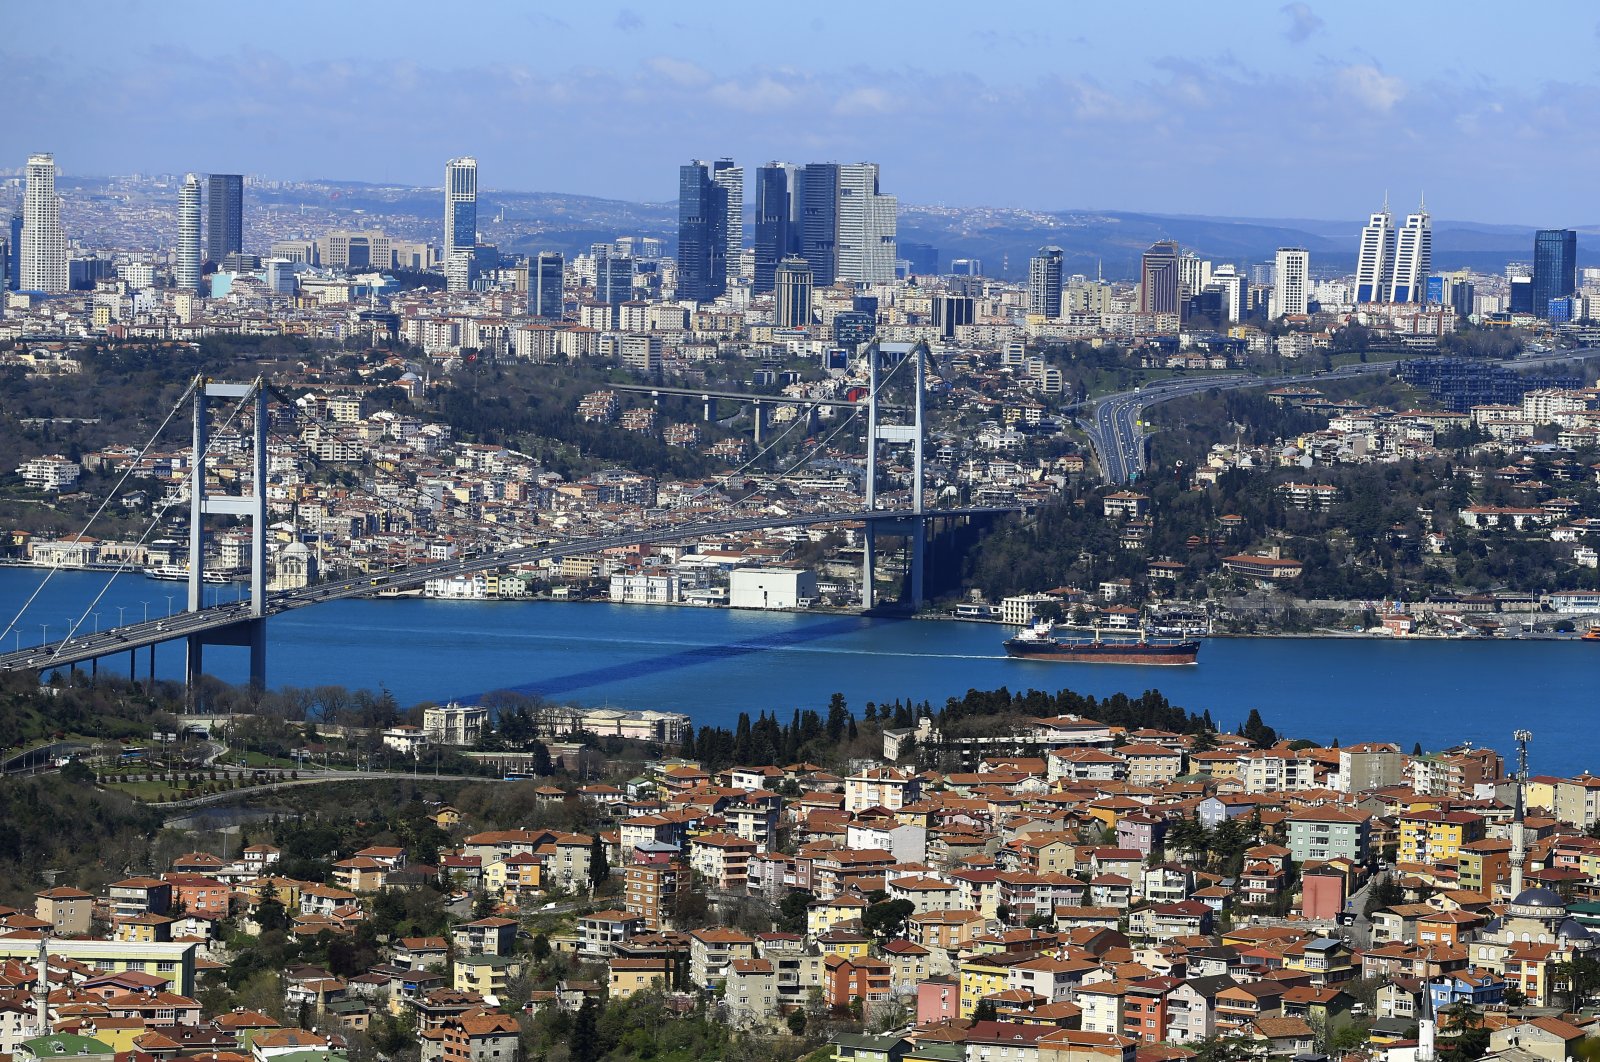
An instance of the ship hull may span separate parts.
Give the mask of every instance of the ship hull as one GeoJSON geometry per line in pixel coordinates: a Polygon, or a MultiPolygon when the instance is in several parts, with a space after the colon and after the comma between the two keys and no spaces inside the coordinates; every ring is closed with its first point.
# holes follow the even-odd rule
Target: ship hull
{"type": "Polygon", "coordinates": [[[1026,642],[1010,639],[1004,645],[1007,655],[1017,658],[1066,663],[1091,663],[1171,666],[1196,664],[1200,644],[1197,640],[1165,644],[1099,642],[1078,644],[1058,642],[1026,642]]]}

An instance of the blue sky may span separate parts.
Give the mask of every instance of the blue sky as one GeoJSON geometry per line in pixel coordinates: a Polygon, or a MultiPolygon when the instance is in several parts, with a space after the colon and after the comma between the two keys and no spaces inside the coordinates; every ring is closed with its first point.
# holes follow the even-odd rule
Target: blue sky
{"type": "Polygon", "coordinates": [[[1357,217],[1375,208],[1387,188],[1400,208],[1424,191],[1435,216],[1543,225],[1600,223],[1590,190],[1600,163],[1592,103],[1600,76],[1600,6],[1547,1],[1530,9],[1470,0],[1447,6],[1323,0],[1211,3],[818,3],[445,4],[412,0],[190,5],[148,0],[84,7],[0,1],[0,61],[10,98],[0,136],[4,167],[19,167],[30,150],[53,150],[66,173],[218,171],[439,184],[446,157],[476,154],[484,186],[665,201],[675,193],[675,166],[685,158],[731,155],[744,162],[872,159],[883,163],[883,187],[907,202],[1312,218],[1357,217]]]}

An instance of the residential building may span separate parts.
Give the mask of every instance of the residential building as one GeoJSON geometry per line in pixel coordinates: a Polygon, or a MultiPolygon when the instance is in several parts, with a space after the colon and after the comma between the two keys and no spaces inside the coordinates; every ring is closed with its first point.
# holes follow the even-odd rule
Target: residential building
{"type": "Polygon", "coordinates": [[[1276,253],[1273,291],[1269,316],[1273,319],[1289,316],[1303,316],[1308,312],[1310,289],[1309,264],[1309,252],[1303,248],[1279,248],[1276,253]]]}
{"type": "Polygon", "coordinates": [[[198,175],[189,172],[185,177],[179,190],[178,207],[178,236],[174,269],[174,284],[180,291],[195,291],[200,289],[202,262],[201,228],[202,191],[198,175]]]}

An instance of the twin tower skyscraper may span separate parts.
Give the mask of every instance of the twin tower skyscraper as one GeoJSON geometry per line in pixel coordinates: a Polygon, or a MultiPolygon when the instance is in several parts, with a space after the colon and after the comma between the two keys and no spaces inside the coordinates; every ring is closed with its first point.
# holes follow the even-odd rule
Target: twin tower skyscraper
{"type": "Polygon", "coordinates": [[[1432,244],[1431,219],[1423,202],[1417,211],[1407,215],[1404,225],[1397,232],[1386,196],[1382,210],[1372,214],[1361,235],[1356,276],[1356,303],[1423,303],[1426,298],[1426,288],[1432,265],[1432,244]]]}
{"type": "MultiPolygon", "coordinates": [[[[897,262],[897,198],[879,191],[878,164],[817,163],[800,166],[775,161],[756,169],[753,293],[773,292],[779,267],[785,259],[802,258],[818,287],[842,280],[864,284],[893,281],[897,262]]],[[[728,158],[711,163],[697,160],[680,167],[679,210],[678,290],[680,297],[709,302],[726,292],[729,276],[738,276],[743,247],[745,172],[728,158]]]]}

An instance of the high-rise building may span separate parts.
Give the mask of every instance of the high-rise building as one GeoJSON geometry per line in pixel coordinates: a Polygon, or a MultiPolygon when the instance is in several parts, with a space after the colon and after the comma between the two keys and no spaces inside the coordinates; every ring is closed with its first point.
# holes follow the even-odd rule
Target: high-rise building
{"type": "Polygon", "coordinates": [[[1190,252],[1183,255],[1179,260],[1179,280],[1182,294],[1191,295],[1203,292],[1210,280],[1213,264],[1208,260],[1202,260],[1196,253],[1190,252]]]}
{"type": "Polygon", "coordinates": [[[800,257],[787,257],[779,265],[775,273],[776,326],[783,329],[804,328],[811,324],[812,307],[813,275],[808,263],[800,257]]]}
{"type": "Polygon", "coordinates": [[[174,284],[179,290],[194,291],[199,289],[201,277],[201,210],[202,190],[198,175],[189,172],[185,177],[178,196],[178,237],[174,270],[174,284]]]}
{"type": "Polygon", "coordinates": [[[1508,281],[1508,298],[1507,309],[1511,314],[1535,314],[1535,306],[1533,296],[1533,280],[1531,276],[1523,275],[1512,275],[1508,281]]]}
{"type": "Polygon", "coordinates": [[[1029,312],[1053,319],[1061,317],[1062,280],[1064,251],[1058,246],[1045,246],[1030,260],[1029,281],[1029,312]]]}
{"type": "Polygon", "coordinates": [[[529,304],[528,311],[531,316],[553,321],[561,320],[563,316],[564,257],[560,252],[544,251],[530,258],[528,286],[529,304]]]}
{"type": "Polygon", "coordinates": [[[1142,256],[1139,312],[1149,314],[1177,314],[1179,310],[1179,246],[1174,241],[1161,241],[1152,245],[1142,256]]]}
{"type": "Polygon", "coordinates": [[[1394,259],[1396,239],[1393,220],[1386,196],[1383,208],[1369,217],[1369,222],[1362,232],[1359,249],[1356,279],[1356,302],[1361,303],[1381,303],[1389,301],[1392,264],[1394,259]]]}
{"type": "Polygon", "coordinates": [[[1300,316],[1308,313],[1310,284],[1309,277],[1309,252],[1302,248],[1278,248],[1275,259],[1275,276],[1269,316],[1274,319],[1292,315],[1300,316]]]}
{"type": "Polygon", "coordinates": [[[207,198],[205,244],[207,261],[220,264],[228,254],[242,252],[243,186],[242,174],[209,174],[207,182],[207,198]]]}
{"type": "Polygon", "coordinates": [[[1534,251],[1533,280],[1533,312],[1542,318],[1548,315],[1551,300],[1572,296],[1576,290],[1576,231],[1569,229],[1546,229],[1536,232],[1534,251]]]}
{"type": "Polygon", "coordinates": [[[728,158],[721,158],[712,165],[712,181],[723,190],[726,200],[726,221],[727,245],[725,261],[728,275],[736,277],[743,249],[744,215],[744,170],[728,158]]]}
{"type": "Polygon", "coordinates": [[[801,198],[800,256],[806,259],[812,268],[816,284],[820,287],[829,287],[836,281],[839,198],[839,165],[832,163],[812,163],[804,167],[799,176],[798,194],[801,198]]]}
{"type": "Polygon", "coordinates": [[[1222,312],[1227,320],[1238,322],[1245,320],[1248,278],[1241,273],[1230,263],[1215,268],[1206,290],[1218,290],[1223,296],[1222,312]]]}
{"type": "Polygon", "coordinates": [[[727,273],[727,189],[713,181],[710,163],[697,160],[680,167],[679,205],[678,298],[709,303],[725,293],[727,273]]]}
{"type": "Polygon", "coordinates": [[[8,237],[9,261],[7,269],[7,285],[9,290],[17,290],[19,286],[20,272],[20,261],[22,241],[23,215],[20,211],[15,211],[9,216],[8,237]]]}
{"type": "Polygon", "coordinates": [[[879,166],[875,163],[839,165],[835,278],[868,284],[892,282],[896,277],[897,197],[880,193],[879,186],[879,166]]]}
{"type": "Polygon", "coordinates": [[[942,338],[953,339],[959,326],[973,324],[975,312],[975,299],[969,295],[945,294],[933,296],[931,300],[931,313],[933,326],[942,338]]]}
{"type": "Polygon", "coordinates": [[[635,271],[635,263],[632,257],[611,252],[594,254],[596,301],[615,306],[632,300],[635,271]]]}
{"type": "Polygon", "coordinates": [[[18,286],[22,290],[61,294],[69,290],[69,272],[66,241],[60,218],[60,203],[55,190],[56,167],[51,153],[31,154],[27,162],[18,286]]]}
{"type": "Polygon", "coordinates": [[[797,183],[799,168],[791,164],[772,162],[757,169],[756,174],[755,258],[752,291],[757,294],[774,291],[776,270],[783,259],[800,251],[799,239],[797,183]]]}
{"type": "Polygon", "coordinates": [[[476,208],[478,178],[476,160],[472,156],[450,159],[446,164],[444,198],[444,235],[443,260],[448,264],[456,250],[470,250],[477,243],[476,208]]]}
{"type": "Polygon", "coordinates": [[[1425,296],[1426,279],[1431,274],[1431,221],[1424,204],[1417,211],[1408,215],[1404,224],[1396,235],[1393,270],[1388,299],[1395,303],[1421,303],[1425,296]]]}

